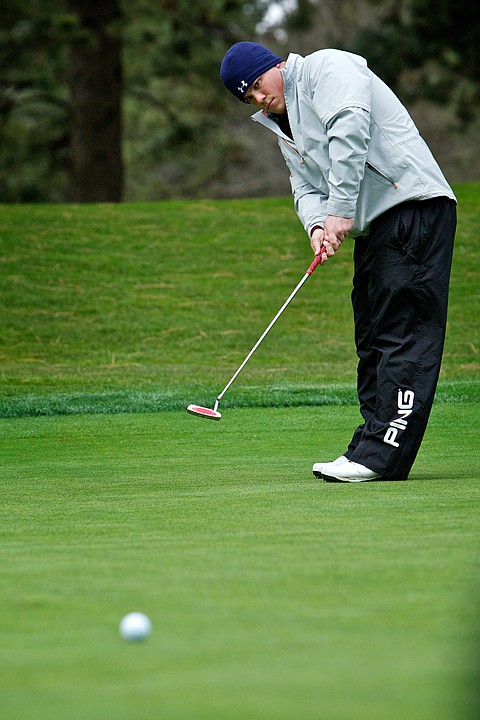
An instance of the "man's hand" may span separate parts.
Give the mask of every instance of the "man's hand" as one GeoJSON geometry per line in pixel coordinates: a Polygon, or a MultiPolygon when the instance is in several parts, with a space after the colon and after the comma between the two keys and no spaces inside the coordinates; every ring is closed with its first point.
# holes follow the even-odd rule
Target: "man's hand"
{"type": "Polygon", "coordinates": [[[311,236],[310,243],[315,256],[322,254],[322,258],[319,264],[324,264],[327,259],[326,249],[323,245],[324,237],[324,230],[321,228],[316,228],[313,232],[311,236]]]}
{"type": "Polygon", "coordinates": [[[313,251],[316,256],[322,252],[322,259],[320,264],[324,264],[329,257],[333,256],[349,233],[353,226],[354,222],[354,218],[343,218],[329,215],[326,220],[324,229],[316,228],[312,234],[310,242],[313,251]]]}
{"type": "Polygon", "coordinates": [[[327,241],[333,248],[335,252],[341,243],[349,234],[354,224],[354,218],[346,218],[329,215],[326,220],[324,228],[324,241],[327,241]]]}

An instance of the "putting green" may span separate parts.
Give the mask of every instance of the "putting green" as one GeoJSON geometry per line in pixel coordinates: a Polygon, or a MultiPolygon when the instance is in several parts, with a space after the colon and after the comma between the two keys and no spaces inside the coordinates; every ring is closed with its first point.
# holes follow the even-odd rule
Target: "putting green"
{"type": "Polygon", "coordinates": [[[474,717],[478,693],[478,591],[479,470],[476,456],[478,403],[436,404],[422,450],[408,482],[346,486],[319,482],[310,474],[311,463],[341,453],[358,418],[355,407],[335,407],[226,410],[220,424],[182,413],[27,418],[0,421],[3,484],[0,677],[3,720],[99,719],[326,720],[452,720],[474,717]],[[118,634],[119,619],[133,609],[147,613],[153,622],[153,636],[144,644],[127,644],[118,634]]]}

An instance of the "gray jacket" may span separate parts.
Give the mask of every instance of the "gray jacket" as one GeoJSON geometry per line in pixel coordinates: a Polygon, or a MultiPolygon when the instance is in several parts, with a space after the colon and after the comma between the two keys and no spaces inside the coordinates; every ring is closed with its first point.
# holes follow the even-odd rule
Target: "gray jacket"
{"type": "Polygon", "coordinates": [[[323,225],[327,215],[356,218],[351,236],[366,234],[371,221],[393,206],[408,200],[422,200],[438,196],[455,197],[428,147],[422,138],[407,111],[395,95],[368,67],[365,60],[359,56],[339,50],[327,49],[305,56],[290,54],[283,70],[285,99],[293,140],[282,132],[265,111],[259,111],[251,118],[277,133],[279,145],[289,170],[296,211],[309,235],[315,225],[323,225]]]}

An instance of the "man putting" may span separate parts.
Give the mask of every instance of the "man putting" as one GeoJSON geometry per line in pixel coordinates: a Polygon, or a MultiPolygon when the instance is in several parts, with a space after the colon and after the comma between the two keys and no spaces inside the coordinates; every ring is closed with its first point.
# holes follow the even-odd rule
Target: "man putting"
{"type": "MultiPolygon", "coordinates": [[[[360,409],[364,422],[356,429],[347,450],[333,462],[315,463],[313,475],[335,482],[355,482],[406,479],[417,455],[429,418],[439,374],[445,336],[449,280],[456,223],[456,198],[408,113],[393,92],[369,69],[364,58],[334,49],[319,50],[305,57],[290,53],[285,61],[258,43],[240,42],[230,48],[222,61],[220,74],[225,87],[241,101],[260,109],[251,118],[276,134],[289,171],[296,211],[310,239],[315,256],[322,253],[322,264],[335,254],[347,236],[355,238],[352,300],[358,361],[357,384],[360,409]]],[[[325,298],[334,315],[335,298],[325,298]]]]}

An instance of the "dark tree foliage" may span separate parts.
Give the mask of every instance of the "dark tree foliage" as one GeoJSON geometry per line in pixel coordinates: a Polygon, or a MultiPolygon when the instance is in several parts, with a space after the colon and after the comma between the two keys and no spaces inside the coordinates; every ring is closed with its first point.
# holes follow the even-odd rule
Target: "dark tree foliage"
{"type": "Polygon", "coordinates": [[[286,17],[285,23],[288,30],[301,31],[308,30],[311,26],[315,11],[315,0],[297,0],[297,7],[289,13],[286,17]]]}
{"type": "Polygon", "coordinates": [[[57,0],[1,0],[0,15],[0,201],[115,201],[123,198],[123,155],[126,159],[128,198],[199,194],[205,183],[218,171],[230,141],[219,129],[227,99],[218,77],[218,61],[229,44],[254,34],[254,29],[264,10],[265,0],[217,0],[57,0]]]}
{"type": "Polygon", "coordinates": [[[232,112],[232,103],[219,79],[219,62],[228,45],[254,35],[254,28],[262,13],[261,3],[250,3],[249,13],[245,13],[246,2],[239,0],[161,0],[154,4],[147,2],[126,5],[125,58],[127,81],[125,96],[126,125],[125,148],[129,160],[127,170],[128,197],[144,198],[153,195],[160,197],[201,195],[204,188],[221,170],[226,154],[235,153],[230,132],[223,130],[226,115],[232,112]]]}
{"type": "MultiPolygon", "coordinates": [[[[2,0],[0,7],[0,202],[127,200],[201,196],[211,187],[218,187],[246,160],[242,136],[236,129],[242,108],[233,102],[219,81],[218,64],[227,47],[238,40],[256,39],[256,28],[270,0],[30,0],[2,0]]],[[[366,56],[373,69],[407,101],[425,98],[441,103],[460,124],[467,125],[478,112],[480,101],[480,27],[475,3],[457,3],[451,0],[371,0],[374,20],[357,36],[358,18],[352,18],[350,8],[357,4],[330,0],[298,0],[296,10],[285,4],[289,11],[283,19],[283,41],[296,36],[296,50],[301,51],[302,39],[320,16],[327,35],[340,39],[338,45],[366,56]]],[[[271,32],[266,42],[275,49],[276,34],[271,32]]]]}
{"type": "Polygon", "coordinates": [[[0,7],[0,201],[37,201],[45,199],[61,200],[66,193],[69,138],[68,126],[69,105],[66,81],[68,65],[66,43],[71,27],[62,5],[54,0],[2,0],[0,7]]]}
{"type": "Polygon", "coordinates": [[[419,43],[411,59],[418,64],[422,63],[425,58],[434,59],[439,58],[447,65],[452,65],[460,68],[463,75],[475,81],[480,83],[480,14],[478,4],[474,2],[456,2],[452,0],[413,0],[411,4],[411,19],[408,25],[419,43]]]}
{"type": "Polygon", "coordinates": [[[384,80],[407,98],[415,99],[421,96],[442,104],[449,103],[457,117],[466,123],[472,118],[480,99],[480,17],[476,3],[447,0],[404,0],[390,6],[390,11],[385,14],[382,24],[377,27],[364,30],[357,36],[354,49],[368,59],[371,66],[379,72],[384,80]],[[406,70],[416,71],[406,75],[406,70]]]}

